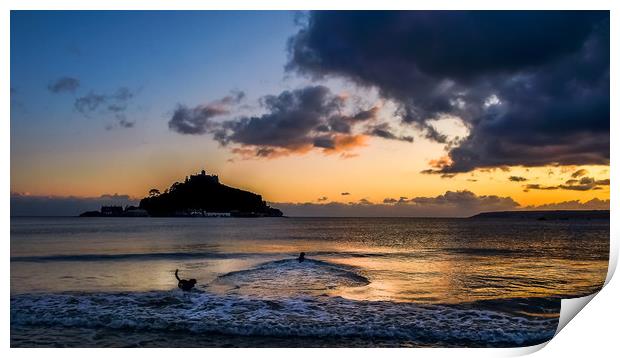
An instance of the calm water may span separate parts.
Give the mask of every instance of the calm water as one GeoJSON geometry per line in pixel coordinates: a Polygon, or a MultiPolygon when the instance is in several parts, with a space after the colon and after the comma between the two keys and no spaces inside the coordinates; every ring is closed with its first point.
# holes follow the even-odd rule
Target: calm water
{"type": "Polygon", "coordinates": [[[13,346],[459,346],[523,346],[551,339],[557,325],[559,298],[588,294],[600,288],[606,276],[609,245],[609,220],[544,221],[447,219],[352,219],[268,218],[260,219],[222,218],[11,218],[11,337],[13,346]],[[178,267],[182,277],[198,279],[198,291],[190,293],[178,292],[174,273],[178,267]],[[295,259],[302,250],[308,259],[301,264],[295,259]]]}

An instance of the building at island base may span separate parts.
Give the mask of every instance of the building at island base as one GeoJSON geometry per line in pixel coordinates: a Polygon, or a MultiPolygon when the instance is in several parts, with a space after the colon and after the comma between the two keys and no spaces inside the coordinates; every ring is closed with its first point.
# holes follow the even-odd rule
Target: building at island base
{"type": "Polygon", "coordinates": [[[134,206],[126,206],[126,207],[111,205],[113,206],[102,206],[100,211],[90,211],[80,214],[81,217],[147,217],[149,216],[147,211],[134,206]]]}
{"type": "Polygon", "coordinates": [[[174,216],[179,217],[231,217],[231,213],[229,212],[211,212],[202,210],[190,209],[186,209],[184,210],[177,210],[174,215],[174,216]]]}

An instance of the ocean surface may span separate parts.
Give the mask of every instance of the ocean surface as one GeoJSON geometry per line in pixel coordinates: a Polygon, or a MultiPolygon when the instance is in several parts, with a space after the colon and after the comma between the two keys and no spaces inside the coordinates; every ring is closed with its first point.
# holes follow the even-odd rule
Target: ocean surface
{"type": "Polygon", "coordinates": [[[553,337],[558,322],[560,298],[587,295],[601,288],[606,276],[609,247],[609,220],[542,221],[507,219],[315,218],[11,218],[11,345],[15,347],[397,347],[441,346],[510,347],[538,344],[553,337]],[[194,292],[180,292],[173,272],[178,268],[181,277],[199,280],[194,292]],[[301,263],[295,258],[303,251],[308,259],[301,263]]]}

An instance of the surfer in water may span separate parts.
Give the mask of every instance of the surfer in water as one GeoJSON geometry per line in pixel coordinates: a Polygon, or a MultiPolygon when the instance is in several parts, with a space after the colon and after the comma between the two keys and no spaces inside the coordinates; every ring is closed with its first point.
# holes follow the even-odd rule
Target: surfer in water
{"type": "Polygon", "coordinates": [[[180,279],[178,275],[178,269],[176,269],[175,274],[175,276],[178,281],[178,287],[184,291],[189,291],[195,286],[197,282],[196,279],[191,279],[187,280],[183,279],[180,279]]]}
{"type": "Polygon", "coordinates": [[[305,252],[301,252],[298,258],[298,262],[300,262],[300,263],[304,261],[305,259],[305,252]]]}

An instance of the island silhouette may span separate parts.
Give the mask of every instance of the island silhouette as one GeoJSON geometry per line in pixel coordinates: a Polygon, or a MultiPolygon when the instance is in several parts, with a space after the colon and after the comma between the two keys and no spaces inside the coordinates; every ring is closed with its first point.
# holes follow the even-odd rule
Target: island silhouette
{"type": "Polygon", "coordinates": [[[130,217],[141,216],[168,217],[223,217],[227,216],[238,217],[280,217],[284,215],[279,209],[270,207],[263,199],[261,195],[228,186],[220,183],[217,175],[209,175],[203,169],[200,173],[186,177],[184,182],[175,182],[167,189],[161,192],[157,189],[151,189],[148,196],[141,199],[138,207],[102,207],[100,211],[91,211],[83,213],[79,216],[106,216],[111,217],[126,216],[130,217]]]}

